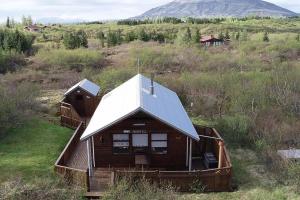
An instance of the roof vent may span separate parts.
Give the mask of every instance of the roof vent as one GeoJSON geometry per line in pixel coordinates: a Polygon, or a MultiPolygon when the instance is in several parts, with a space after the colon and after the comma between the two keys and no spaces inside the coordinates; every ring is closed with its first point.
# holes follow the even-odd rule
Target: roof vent
{"type": "Polygon", "coordinates": [[[151,95],[154,95],[154,73],[152,73],[151,76],[151,82],[150,91],[151,95]]]}

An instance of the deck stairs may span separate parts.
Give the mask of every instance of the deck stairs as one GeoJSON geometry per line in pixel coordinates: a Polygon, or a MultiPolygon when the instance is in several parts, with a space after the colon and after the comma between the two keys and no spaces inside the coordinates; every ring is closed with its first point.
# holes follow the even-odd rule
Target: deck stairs
{"type": "Polygon", "coordinates": [[[106,170],[95,169],[91,178],[90,176],[90,190],[91,192],[95,191],[99,192],[107,190],[113,183],[113,172],[112,172],[108,170],[104,171],[106,170]]]}

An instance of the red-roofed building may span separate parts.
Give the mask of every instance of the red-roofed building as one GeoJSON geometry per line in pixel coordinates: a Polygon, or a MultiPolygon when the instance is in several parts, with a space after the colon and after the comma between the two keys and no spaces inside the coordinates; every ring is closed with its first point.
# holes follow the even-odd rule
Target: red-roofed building
{"type": "Polygon", "coordinates": [[[223,39],[219,39],[215,37],[213,36],[215,35],[212,35],[208,36],[202,36],[200,41],[201,43],[202,44],[206,46],[219,46],[224,44],[224,40],[223,39]]]}

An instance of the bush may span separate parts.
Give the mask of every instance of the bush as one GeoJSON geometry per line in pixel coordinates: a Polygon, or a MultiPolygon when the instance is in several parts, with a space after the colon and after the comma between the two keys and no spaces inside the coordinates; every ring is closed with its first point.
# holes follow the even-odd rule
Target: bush
{"type": "Polygon", "coordinates": [[[250,119],[246,116],[242,115],[235,115],[233,116],[225,116],[217,120],[217,126],[218,130],[222,133],[226,141],[227,141],[233,145],[235,145],[241,147],[250,146],[252,138],[250,138],[249,133],[251,125],[250,119]]]}
{"type": "Polygon", "coordinates": [[[75,69],[81,71],[84,67],[98,68],[102,67],[104,64],[104,59],[103,54],[99,52],[94,50],[80,49],[72,50],[56,49],[55,49],[47,51],[48,50],[40,50],[37,54],[35,58],[39,62],[41,62],[41,65],[45,67],[65,67],[71,69],[75,69]]]}
{"type": "Polygon", "coordinates": [[[82,189],[74,187],[70,188],[61,181],[54,180],[50,179],[36,179],[31,183],[25,182],[20,179],[15,179],[17,180],[12,180],[5,182],[0,185],[0,199],[7,200],[29,200],[33,199],[54,200],[52,199],[61,200],[66,200],[64,199],[73,200],[77,200],[82,199],[82,189]]]}
{"type": "Polygon", "coordinates": [[[32,110],[36,105],[36,99],[39,90],[36,86],[29,84],[23,84],[15,87],[13,86],[9,87],[9,86],[0,86],[0,135],[4,133],[8,128],[16,126],[21,123],[24,119],[28,110],[32,110]]]}
{"type": "Polygon", "coordinates": [[[99,85],[101,86],[101,90],[105,93],[111,90],[120,85],[135,75],[135,73],[133,70],[124,68],[119,68],[121,69],[108,69],[103,71],[98,75],[94,77],[95,82],[99,85]]]}
{"type": "Polygon", "coordinates": [[[87,48],[88,46],[88,42],[86,33],[82,30],[78,30],[80,31],[70,33],[66,33],[63,38],[63,42],[67,50],[68,49],[74,49],[82,47],[87,48]]]}
{"type": "Polygon", "coordinates": [[[125,179],[122,179],[116,184],[109,189],[104,195],[103,200],[138,200],[142,199],[163,200],[171,200],[175,199],[176,196],[174,190],[171,186],[167,184],[168,185],[159,186],[155,184],[151,184],[148,180],[144,179],[140,180],[135,180],[127,178],[123,178],[125,179]]]}
{"type": "Polygon", "coordinates": [[[20,54],[14,51],[9,52],[3,51],[2,52],[0,48],[0,74],[3,74],[9,71],[11,72],[16,70],[18,68],[25,64],[25,58],[23,54],[20,54]]]}

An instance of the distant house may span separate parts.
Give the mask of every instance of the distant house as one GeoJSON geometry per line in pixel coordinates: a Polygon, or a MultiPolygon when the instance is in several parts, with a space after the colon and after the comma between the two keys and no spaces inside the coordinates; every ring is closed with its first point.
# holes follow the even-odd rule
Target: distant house
{"type": "Polygon", "coordinates": [[[36,25],[28,25],[30,26],[26,26],[25,25],[24,30],[32,32],[41,32],[42,28],[36,25]]]}
{"type": "Polygon", "coordinates": [[[213,36],[215,35],[211,35],[209,36],[202,36],[200,40],[201,44],[205,46],[218,46],[223,45],[225,41],[223,39],[219,39],[215,37],[213,36]]]}
{"type": "MultiPolygon", "coordinates": [[[[142,75],[138,74],[118,87],[103,96],[95,111],[85,123],[80,122],[73,135],[69,142],[55,164],[55,171],[65,177],[68,181],[83,185],[87,188],[89,195],[96,195],[89,192],[98,192],[117,182],[120,178],[131,176],[135,178],[145,178],[163,183],[170,182],[183,191],[188,191],[195,181],[201,181],[207,191],[229,191],[231,187],[232,168],[230,159],[223,140],[216,130],[212,128],[197,126],[193,124],[176,93],[165,87],[142,75]]],[[[95,96],[101,88],[85,80],[71,87],[65,94],[65,102],[78,110],[96,106],[90,101],[85,102],[86,95],[95,96]]],[[[73,118],[70,114],[63,123],[71,123],[73,118]]]]}

